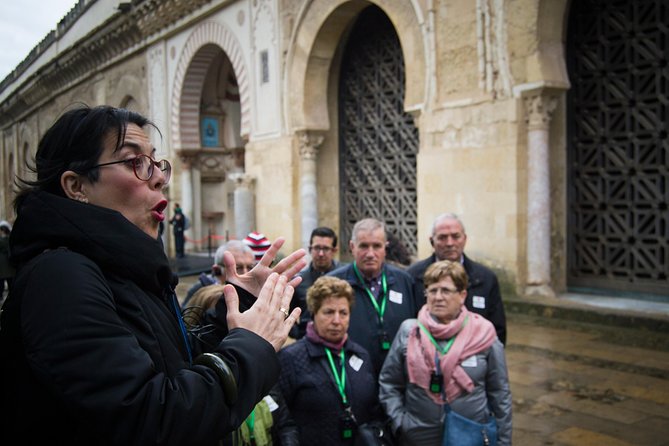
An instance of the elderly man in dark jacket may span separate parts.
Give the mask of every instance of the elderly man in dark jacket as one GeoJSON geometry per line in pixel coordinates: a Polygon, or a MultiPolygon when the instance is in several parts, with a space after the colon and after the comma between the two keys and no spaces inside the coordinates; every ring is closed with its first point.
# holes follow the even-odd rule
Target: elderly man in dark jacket
{"type": "Polygon", "coordinates": [[[415,317],[425,301],[423,294],[416,294],[414,281],[406,272],[385,262],[387,239],[385,225],[376,219],[367,218],[359,221],[353,227],[350,248],[353,254],[354,262],[330,272],[326,275],[342,278],[351,284],[355,293],[355,305],[352,310],[349,332],[350,338],[362,346],[370,353],[377,377],[394,337],[403,321],[415,317]]]}
{"type": "Polygon", "coordinates": [[[479,263],[473,261],[463,253],[467,238],[463,224],[457,215],[450,213],[443,213],[435,219],[430,240],[435,252],[431,256],[412,265],[407,271],[414,279],[422,296],[424,292],[423,277],[427,268],[436,261],[445,260],[458,261],[462,263],[467,273],[469,282],[465,305],[470,311],[480,314],[493,323],[499,339],[504,345],[506,341],[506,324],[505,313],[497,277],[493,271],[479,263]]]}

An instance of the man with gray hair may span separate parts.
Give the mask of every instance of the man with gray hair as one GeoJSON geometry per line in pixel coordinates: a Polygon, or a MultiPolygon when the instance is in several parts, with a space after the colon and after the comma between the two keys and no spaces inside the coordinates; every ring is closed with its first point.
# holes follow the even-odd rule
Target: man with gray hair
{"type": "Polygon", "coordinates": [[[493,271],[481,264],[473,261],[463,253],[467,239],[467,237],[463,223],[455,213],[445,213],[438,216],[434,221],[430,238],[430,242],[435,251],[431,256],[412,265],[407,271],[414,279],[420,293],[424,294],[423,276],[427,268],[436,261],[449,260],[462,263],[468,275],[468,285],[465,306],[471,311],[481,315],[493,323],[500,341],[505,345],[506,339],[506,324],[505,313],[497,277],[493,271]]]}
{"type": "Polygon", "coordinates": [[[352,286],[355,293],[355,304],[352,308],[348,333],[351,339],[365,348],[370,354],[377,378],[394,337],[403,321],[409,318],[415,318],[425,301],[422,295],[416,295],[414,282],[408,274],[399,268],[386,263],[386,229],[384,223],[376,219],[368,218],[359,221],[354,225],[349,246],[353,255],[354,261],[327,274],[346,280],[352,286]]]}
{"type": "Polygon", "coordinates": [[[230,240],[218,248],[214,256],[214,264],[210,273],[201,273],[196,283],[194,283],[188,291],[186,297],[181,305],[182,309],[186,307],[193,294],[201,288],[209,285],[222,283],[224,276],[223,253],[228,250],[233,256],[235,260],[237,274],[244,274],[251,270],[255,265],[255,259],[253,250],[243,242],[239,240],[230,240]]]}

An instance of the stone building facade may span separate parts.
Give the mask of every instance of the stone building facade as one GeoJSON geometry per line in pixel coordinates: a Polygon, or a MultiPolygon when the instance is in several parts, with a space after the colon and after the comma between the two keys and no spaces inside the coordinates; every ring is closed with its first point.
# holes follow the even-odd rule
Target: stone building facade
{"type": "Polygon", "coordinates": [[[384,220],[417,258],[428,256],[432,220],[443,211],[459,213],[468,232],[467,254],[498,270],[507,294],[554,296],[571,289],[668,296],[667,275],[669,264],[667,201],[668,157],[666,121],[667,78],[666,55],[655,37],[668,38],[660,26],[669,16],[663,1],[471,0],[138,0],[131,2],[83,0],[0,86],[0,181],[0,212],[10,218],[13,176],[25,174],[24,162],[35,152],[40,135],[73,102],[131,107],[149,116],[162,131],[152,136],[161,156],[171,159],[175,174],[167,193],[192,219],[187,250],[205,250],[206,240],[242,237],[251,230],[288,238],[287,249],[306,247],[312,228],[323,224],[337,229],[345,248],[354,220],[369,215],[384,220]],[[640,87],[628,78],[639,71],[658,87],[640,87]],[[627,116],[624,142],[615,114],[627,116]],[[616,47],[627,48],[627,55],[614,55],[616,47]],[[653,144],[637,143],[649,134],[653,144]],[[643,92],[647,100],[630,102],[643,92]]]}

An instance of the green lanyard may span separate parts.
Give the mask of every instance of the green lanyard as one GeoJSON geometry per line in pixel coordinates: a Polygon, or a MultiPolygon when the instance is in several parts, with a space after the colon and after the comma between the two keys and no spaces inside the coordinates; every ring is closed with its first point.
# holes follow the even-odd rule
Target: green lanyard
{"type": "Polygon", "coordinates": [[[341,364],[341,376],[337,371],[333,358],[332,354],[329,348],[325,347],[325,351],[328,358],[329,363],[333,373],[334,378],[338,388],[339,393],[345,406],[348,406],[348,399],[346,395],[345,388],[346,375],[345,368],[345,355],[343,347],[340,352],[341,364]]]}
{"type": "Polygon", "coordinates": [[[381,306],[379,306],[376,299],[371,291],[366,285],[362,276],[359,271],[357,267],[356,262],[353,262],[353,268],[355,273],[368,295],[378,315],[380,324],[383,324],[383,318],[385,311],[388,298],[387,288],[387,284],[385,271],[382,272],[382,282],[383,292],[381,306]]]}
{"type": "MultiPolygon", "coordinates": [[[[437,341],[422,323],[418,322],[418,325],[422,331],[426,334],[432,343],[436,348],[436,349],[442,356],[447,354],[455,340],[457,333],[452,337],[443,348],[439,345],[437,341]]],[[[459,332],[466,325],[469,316],[467,315],[460,328],[459,332]]]]}
{"type": "Polygon", "coordinates": [[[245,421],[249,429],[250,435],[250,439],[254,439],[254,430],[255,412],[255,408],[254,408],[249,416],[245,421]]]}

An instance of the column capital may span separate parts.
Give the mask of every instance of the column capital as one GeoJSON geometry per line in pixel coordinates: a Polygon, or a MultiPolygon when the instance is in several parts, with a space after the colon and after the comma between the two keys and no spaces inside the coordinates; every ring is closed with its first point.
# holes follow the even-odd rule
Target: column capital
{"type": "Polygon", "coordinates": [[[249,174],[241,172],[242,173],[229,173],[228,177],[234,184],[236,189],[243,188],[250,189],[254,186],[255,182],[255,177],[249,174]]]}
{"type": "Polygon", "coordinates": [[[525,105],[525,120],[529,130],[536,129],[548,129],[550,125],[550,121],[553,113],[557,106],[558,100],[557,92],[551,89],[539,89],[525,92],[522,97],[525,105]]]}
{"type": "Polygon", "coordinates": [[[296,133],[299,143],[299,152],[302,160],[315,160],[318,153],[318,149],[324,141],[324,137],[322,133],[317,131],[301,130],[296,133]]]}

